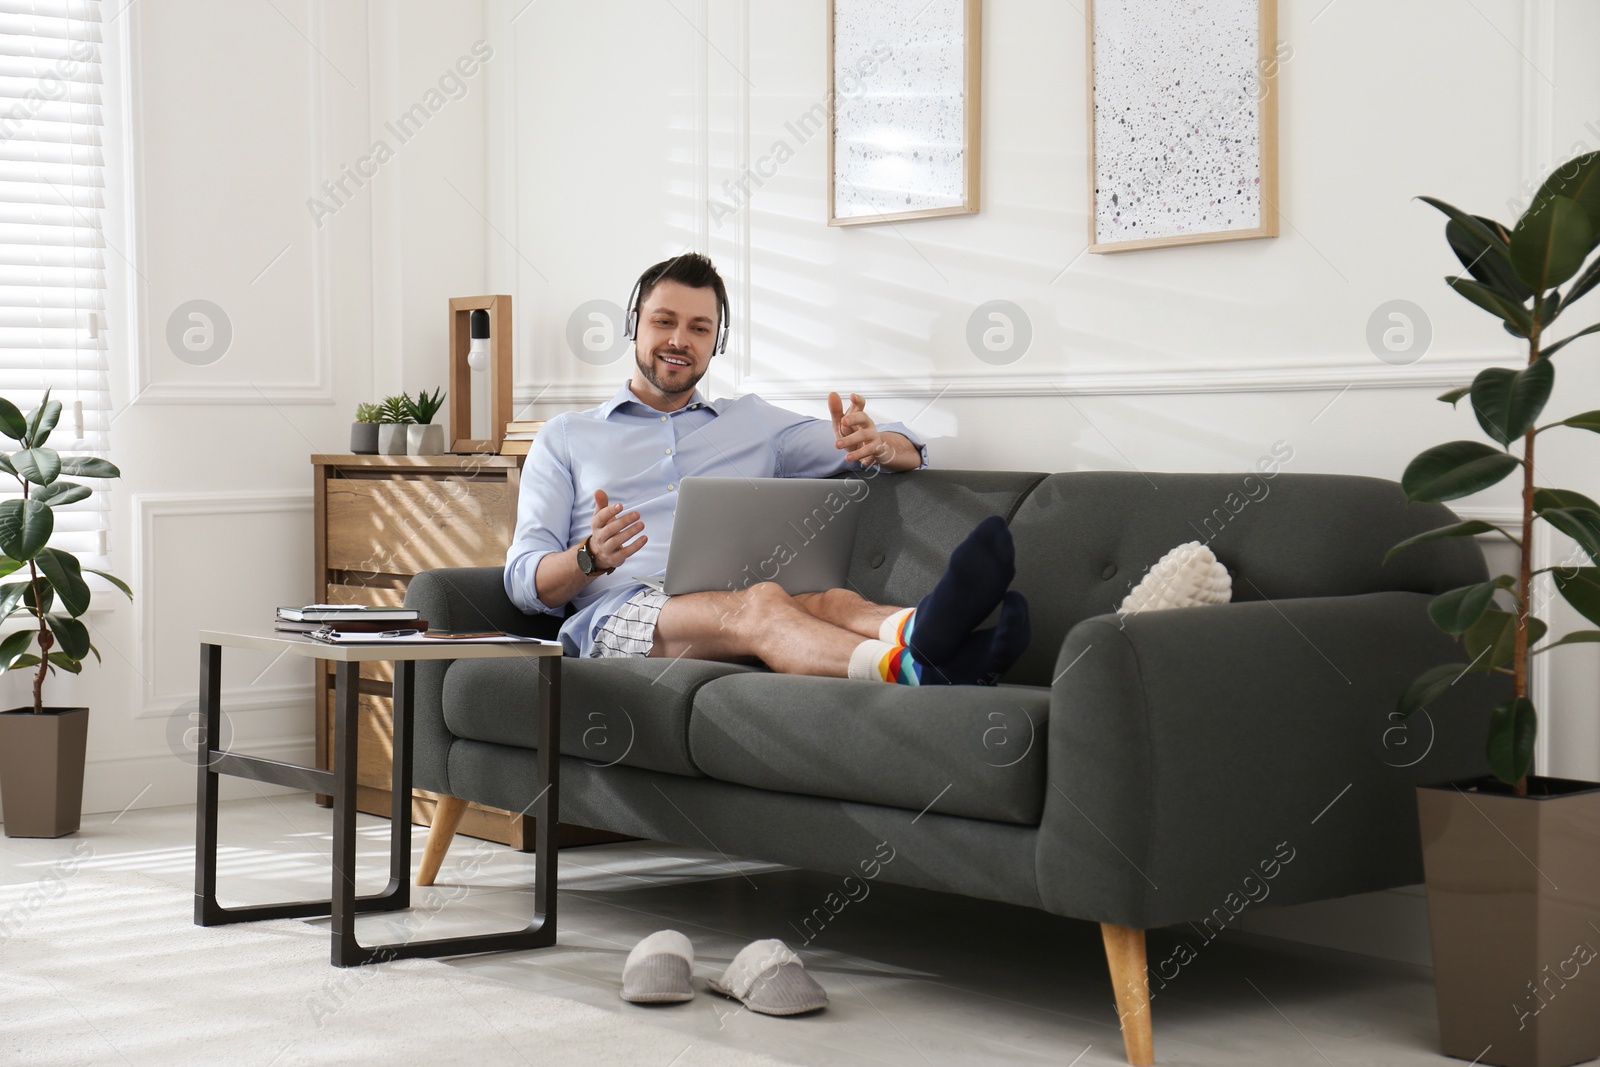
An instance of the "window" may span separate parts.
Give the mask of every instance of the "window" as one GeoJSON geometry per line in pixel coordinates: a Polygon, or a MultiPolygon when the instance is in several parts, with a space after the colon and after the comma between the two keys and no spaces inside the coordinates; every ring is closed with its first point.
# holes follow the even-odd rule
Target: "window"
{"type": "MultiPolygon", "coordinates": [[[[47,445],[67,455],[106,455],[111,414],[105,339],[105,241],[101,230],[105,199],[101,86],[100,0],[0,0],[0,394],[25,411],[37,406],[46,390],[64,405],[61,420],[47,445]]],[[[104,555],[108,508],[105,492],[97,491],[87,500],[57,508],[54,545],[90,557],[104,555]]]]}

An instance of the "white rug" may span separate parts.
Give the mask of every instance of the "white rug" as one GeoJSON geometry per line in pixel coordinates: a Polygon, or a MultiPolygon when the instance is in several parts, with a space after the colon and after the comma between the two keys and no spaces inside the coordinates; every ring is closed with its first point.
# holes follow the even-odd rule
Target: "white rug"
{"type": "Polygon", "coordinates": [[[298,920],[278,920],[206,929],[193,926],[191,895],[141,875],[80,871],[62,879],[0,887],[0,1063],[36,1066],[128,1063],[132,1065],[224,1064],[230,1067],[292,1067],[313,1064],[470,1064],[474,1067],[533,1064],[778,1064],[773,1059],[688,1041],[669,1030],[620,1018],[590,1006],[521,990],[431,961],[413,960],[349,969],[330,967],[328,933],[298,920]]]}

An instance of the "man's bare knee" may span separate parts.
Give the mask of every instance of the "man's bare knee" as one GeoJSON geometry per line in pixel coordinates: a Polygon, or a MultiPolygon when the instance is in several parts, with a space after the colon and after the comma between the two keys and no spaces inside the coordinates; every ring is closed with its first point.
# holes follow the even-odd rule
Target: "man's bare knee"
{"type": "Polygon", "coordinates": [[[802,610],[794,598],[777,583],[768,581],[752,584],[740,593],[743,609],[739,614],[741,624],[763,629],[772,624],[780,624],[802,610]]]}

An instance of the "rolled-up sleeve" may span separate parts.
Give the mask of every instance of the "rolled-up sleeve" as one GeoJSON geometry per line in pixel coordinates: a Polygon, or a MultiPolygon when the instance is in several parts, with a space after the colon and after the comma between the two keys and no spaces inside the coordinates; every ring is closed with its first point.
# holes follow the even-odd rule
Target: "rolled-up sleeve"
{"type": "MultiPolygon", "coordinates": [[[[845,451],[835,447],[836,439],[832,423],[828,420],[805,416],[768,404],[768,416],[774,421],[768,427],[777,449],[777,474],[782,477],[826,477],[848,470],[864,470],[869,464],[844,459],[845,451]]],[[[894,432],[904,435],[918,450],[921,462],[918,469],[928,467],[927,447],[919,437],[899,422],[876,424],[880,432],[894,432]]]]}
{"type": "Polygon", "coordinates": [[[567,446],[566,417],[557,417],[534,437],[521,475],[515,536],[507,552],[504,581],[507,594],[514,604],[525,613],[561,614],[565,605],[548,606],[537,596],[536,573],[539,563],[548,553],[565,550],[575,501],[574,481],[567,446]]]}

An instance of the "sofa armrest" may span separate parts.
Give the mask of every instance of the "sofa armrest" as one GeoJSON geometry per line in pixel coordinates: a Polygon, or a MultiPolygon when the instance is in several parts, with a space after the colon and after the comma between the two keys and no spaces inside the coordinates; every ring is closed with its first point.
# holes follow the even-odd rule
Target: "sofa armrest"
{"type": "Polygon", "coordinates": [[[1355,596],[1255,602],[1087,619],[1069,631],[1059,655],[1051,699],[1047,793],[1037,856],[1041,898],[1049,911],[1140,929],[1213,917],[1220,923],[1248,906],[1287,904],[1419,882],[1422,877],[1414,785],[1484,775],[1488,711],[1511,694],[1508,679],[1472,674],[1405,726],[1391,716],[1398,696],[1422,669],[1464,659],[1452,640],[1435,629],[1426,615],[1427,594],[1391,592],[1355,596]]]}
{"type": "Polygon", "coordinates": [[[416,575],[408,586],[405,605],[419,610],[432,629],[462,631],[489,630],[554,639],[563,620],[560,616],[524,614],[505,593],[502,567],[432,569],[416,575]]]}
{"type": "MultiPolygon", "coordinates": [[[[563,620],[552,615],[525,615],[505,593],[502,567],[432,569],[415,575],[408,586],[404,605],[417,609],[432,629],[457,631],[490,630],[554,639],[563,620]]],[[[443,718],[443,695],[445,676],[453,660],[419,661],[416,666],[414,698],[414,775],[417,788],[454,796],[448,774],[448,755],[454,739],[443,718]]]]}

